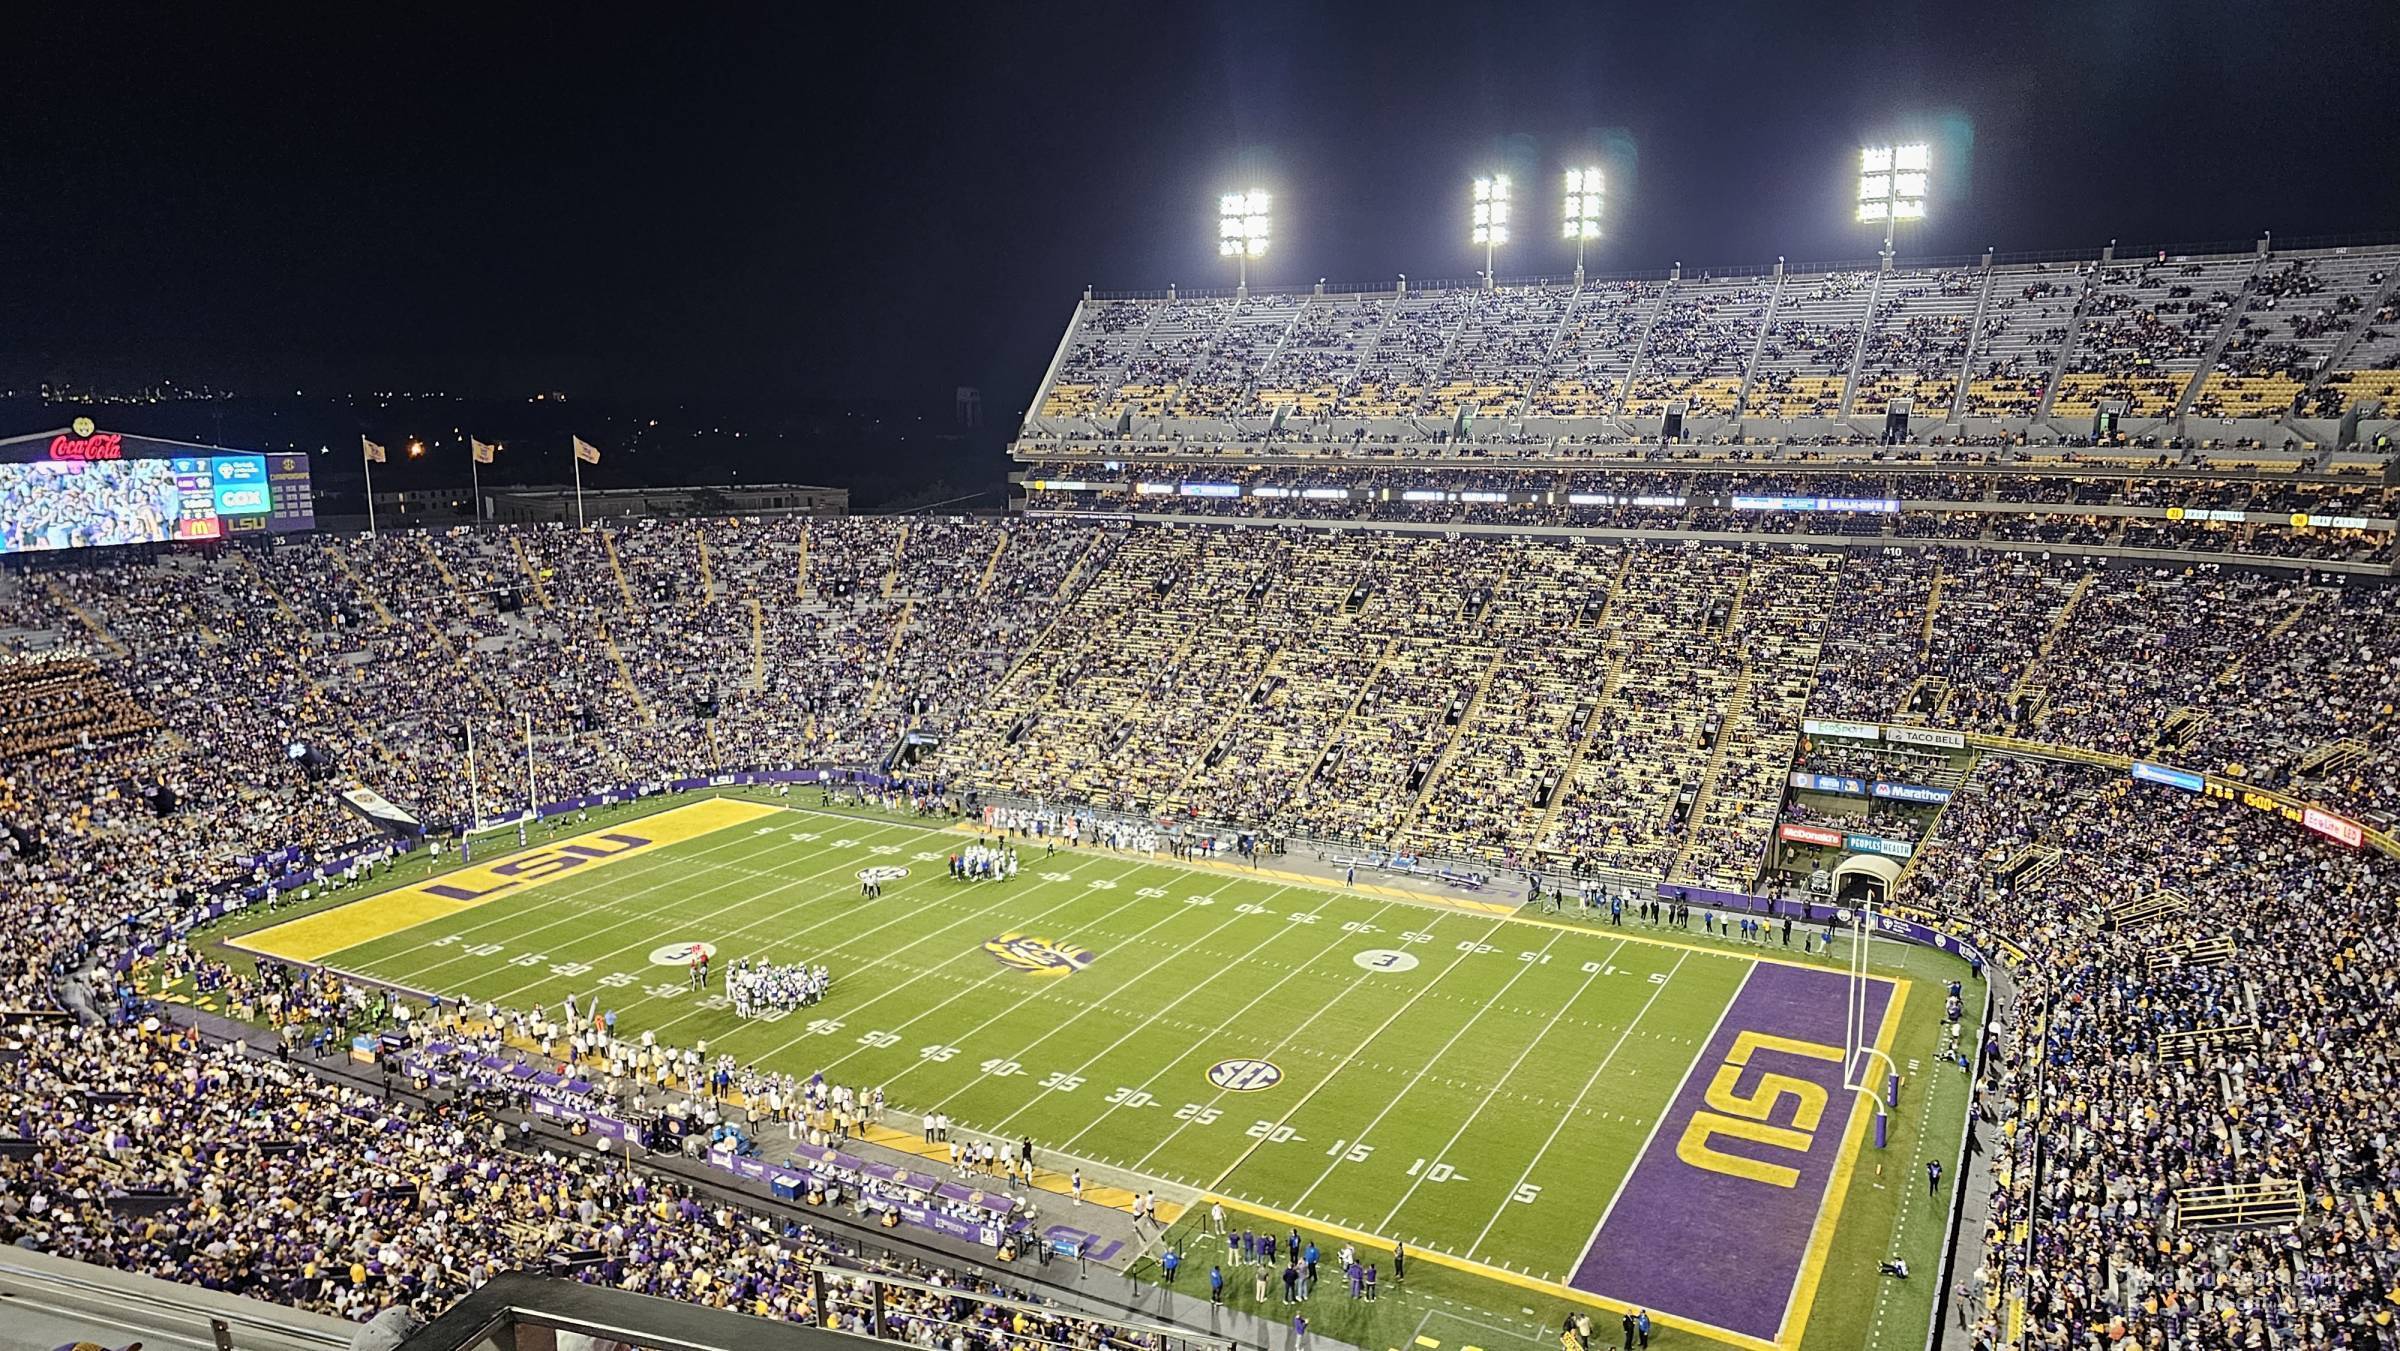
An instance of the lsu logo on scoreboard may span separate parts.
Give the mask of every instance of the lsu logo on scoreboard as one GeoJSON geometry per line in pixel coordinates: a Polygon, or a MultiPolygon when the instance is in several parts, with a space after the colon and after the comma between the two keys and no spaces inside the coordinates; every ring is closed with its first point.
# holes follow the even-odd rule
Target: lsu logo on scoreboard
{"type": "Polygon", "coordinates": [[[1064,945],[1042,937],[1012,932],[990,939],[983,945],[984,949],[1004,965],[1033,974],[1048,976],[1062,976],[1087,968],[1096,958],[1096,953],[1086,949],[1064,945]]]}
{"type": "Polygon", "coordinates": [[[1796,1164],[1807,1161],[1830,1100],[1829,1088],[1815,1079],[1769,1071],[1760,1073],[1747,1091],[1741,1083],[1754,1055],[1760,1051],[1842,1066],[1845,1054],[1836,1046],[1744,1030],[1714,1073],[1704,1094],[1708,1110],[1694,1112],[1676,1145],[1676,1157],[1689,1166],[1787,1189],[1797,1187],[1801,1175],[1796,1164]],[[1748,1145],[1767,1158],[1729,1152],[1717,1145],[1719,1138],[1748,1145]],[[1792,1164],[1769,1160],[1779,1154],[1791,1158],[1792,1164]]]}

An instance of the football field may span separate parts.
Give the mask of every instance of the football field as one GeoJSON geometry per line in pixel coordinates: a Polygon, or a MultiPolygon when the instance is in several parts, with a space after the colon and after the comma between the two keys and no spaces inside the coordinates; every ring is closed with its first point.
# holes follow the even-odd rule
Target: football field
{"type": "MultiPolygon", "coordinates": [[[[1844,979],[1778,941],[1745,947],[1669,929],[1527,919],[1489,901],[1418,898],[1282,874],[1019,842],[1021,873],[1008,881],[953,880],[946,859],[972,835],[913,822],[726,798],[688,802],[241,935],[242,949],[356,972],[415,991],[555,1011],[570,994],[616,1012],[618,1032],[731,1054],[744,1063],[883,1090],[894,1109],[949,1114],[963,1136],[1031,1137],[1049,1167],[1197,1203],[1178,1231],[1188,1248],[1210,1198],[1222,1198],[1239,1221],[1303,1230],[1384,1257],[1395,1238],[1412,1247],[1411,1283],[1470,1323],[1519,1336],[1561,1307],[1646,1308],[1665,1329],[1738,1346],[1867,1342],[1864,1315],[1812,1320],[1820,1287],[1875,1292],[1871,1267],[1926,1189],[1876,1183],[1860,1242],[1836,1245],[1870,1117],[1844,1083],[1844,979]],[[823,963],[834,981],[822,1004],[769,1018],[737,1019],[721,988],[691,991],[683,962],[694,943],[711,947],[720,973],[736,957],[823,963]],[[860,896],[868,871],[883,870],[880,899],[860,896]]],[[[1870,1038],[1901,1060],[1920,1053],[1904,1029],[1937,1019],[1941,998],[1922,965],[1889,966],[1870,987],[1870,1038]]],[[[1404,1345],[1417,1328],[1369,1319],[1355,1340],[1404,1345]]],[[[1937,1215],[1906,1220],[1930,1237],[1937,1215]]]]}

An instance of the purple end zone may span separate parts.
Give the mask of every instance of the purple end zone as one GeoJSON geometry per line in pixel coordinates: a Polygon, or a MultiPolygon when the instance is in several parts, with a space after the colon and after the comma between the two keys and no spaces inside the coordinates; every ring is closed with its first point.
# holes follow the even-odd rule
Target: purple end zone
{"type": "MultiPolygon", "coordinates": [[[[1574,1288],[1769,1341],[1778,1334],[1858,1096],[1845,1088],[1840,1053],[1844,1038],[1846,977],[1837,972],[1764,964],[1754,967],[1679,1090],[1570,1278],[1574,1288]],[[1817,1054],[1761,1038],[1814,1043],[1817,1054]],[[1802,1119],[1821,1102],[1813,1126],[1802,1119]]],[[[1869,985],[1868,1027],[1879,1029],[1894,987],[1881,979],[1869,985]]]]}

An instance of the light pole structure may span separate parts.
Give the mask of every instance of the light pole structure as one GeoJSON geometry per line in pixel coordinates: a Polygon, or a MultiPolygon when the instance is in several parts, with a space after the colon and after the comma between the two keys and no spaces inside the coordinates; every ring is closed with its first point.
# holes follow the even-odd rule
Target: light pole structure
{"type": "Polygon", "coordinates": [[[1511,181],[1504,173],[1473,180],[1471,204],[1472,242],[1482,245],[1485,251],[1484,281],[1488,289],[1495,285],[1494,264],[1496,249],[1508,242],[1511,210],[1511,181]]]}
{"type": "Polygon", "coordinates": [[[1566,170],[1562,234],[1577,244],[1575,279],[1580,286],[1585,276],[1585,256],[1588,242],[1599,237],[1605,186],[1604,174],[1597,167],[1566,170]]]}
{"type": "Polygon", "coordinates": [[[1857,195],[1857,220],[1862,223],[1883,225],[1883,256],[1887,261],[1893,256],[1896,225],[1925,219],[1929,168],[1929,146],[1921,143],[1864,147],[1861,151],[1857,195]]]}
{"type": "Polygon", "coordinates": [[[1247,262],[1265,255],[1269,244],[1271,196],[1263,190],[1253,189],[1244,192],[1223,194],[1220,199],[1220,256],[1236,258],[1239,293],[1247,295],[1247,262]]]}

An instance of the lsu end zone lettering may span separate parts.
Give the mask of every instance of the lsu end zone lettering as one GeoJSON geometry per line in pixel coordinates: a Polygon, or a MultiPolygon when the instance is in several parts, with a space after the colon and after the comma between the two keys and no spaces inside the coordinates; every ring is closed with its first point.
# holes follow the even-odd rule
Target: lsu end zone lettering
{"type": "Polygon", "coordinates": [[[779,808],[758,803],[715,799],[675,808],[613,828],[521,851],[490,863],[477,864],[244,936],[229,944],[262,955],[300,962],[318,961],[337,952],[494,901],[519,895],[558,878],[575,876],[653,850],[781,812],[779,808]]]}
{"type": "MultiPolygon", "coordinates": [[[[1849,1171],[1850,1154],[1868,1117],[1846,1080],[1843,1025],[1847,980],[1840,972],[1763,963],[1752,967],[1595,1232],[1569,1284],[1594,1295],[1662,1312],[1751,1344],[1782,1344],[1804,1325],[1849,1171]]],[[[1888,1044],[1904,989],[1890,980],[1869,984],[1867,1026],[1878,1028],[1877,1045],[1888,1044]]]]}

